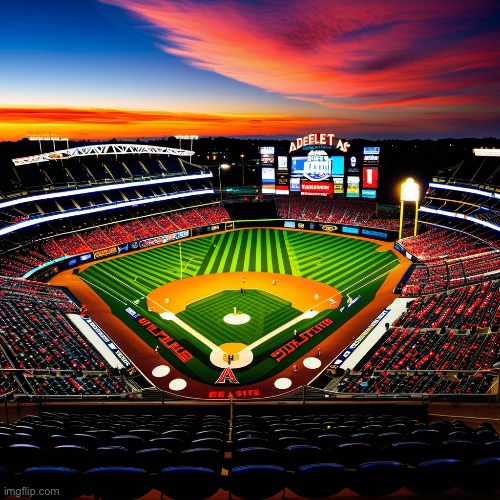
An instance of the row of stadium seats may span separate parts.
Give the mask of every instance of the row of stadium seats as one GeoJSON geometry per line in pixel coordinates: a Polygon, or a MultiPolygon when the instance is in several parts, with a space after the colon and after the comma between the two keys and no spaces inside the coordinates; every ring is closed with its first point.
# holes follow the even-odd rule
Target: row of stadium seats
{"type": "Polygon", "coordinates": [[[114,466],[102,467],[97,466],[83,472],[65,467],[29,467],[17,475],[1,468],[0,477],[7,491],[16,493],[33,492],[30,498],[37,499],[45,498],[34,493],[40,491],[56,491],[65,498],[118,498],[122,500],[149,498],[150,493],[156,498],[169,498],[175,500],[185,500],[211,498],[224,498],[261,499],[279,495],[284,498],[333,498],[345,490],[362,497],[383,497],[398,493],[398,498],[425,498],[431,495],[443,497],[449,493],[451,498],[466,494],[495,495],[499,487],[500,458],[488,457],[467,465],[458,460],[448,459],[429,460],[412,467],[396,461],[381,461],[365,462],[352,470],[335,462],[308,464],[291,471],[277,465],[245,465],[233,467],[222,474],[206,467],[192,466],[171,466],[154,473],[139,467],[114,466]]]}
{"type": "Polygon", "coordinates": [[[451,259],[468,255],[472,255],[492,249],[483,242],[466,234],[438,227],[434,227],[415,236],[405,238],[400,242],[406,250],[421,261],[432,261],[444,258],[451,259]]]}
{"type": "Polygon", "coordinates": [[[355,200],[335,199],[324,197],[312,197],[291,196],[287,197],[274,197],[278,214],[281,218],[288,219],[330,222],[341,224],[364,225],[371,225],[371,221],[375,218],[377,210],[377,203],[369,202],[362,202],[355,200]]]}
{"type": "Polygon", "coordinates": [[[395,326],[430,328],[439,328],[444,327],[457,329],[490,328],[499,324],[500,316],[499,310],[500,304],[500,281],[485,281],[479,284],[456,288],[445,292],[422,296],[408,302],[406,311],[392,324],[395,326]]]}
{"type": "Polygon", "coordinates": [[[231,420],[217,415],[167,415],[73,414],[44,412],[40,416],[28,415],[9,425],[0,425],[0,479],[11,488],[21,484],[33,488],[40,486],[58,488],[70,498],[93,494],[99,497],[129,499],[138,498],[155,489],[174,499],[206,498],[219,492],[243,498],[266,498],[287,491],[305,498],[331,497],[346,489],[361,496],[385,496],[404,488],[407,492],[425,495],[442,494],[449,491],[495,493],[500,486],[500,440],[492,425],[485,421],[473,427],[460,420],[439,420],[428,423],[400,414],[340,413],[272,415],[236,415],[231,420]]]}
{"type": "Polygon", "coordinates": [[[459,258],[447,261],[433,262],[426,264],[416,264],[404,285],[401,292],[402,296],[413,296],[438,292],[473,283],[481,283],[486,278],[490,280],[497,279],[500,275],[500,251],[497,250],[483,252],[463,258],[459,258]]]}
{"type": "Polygon", "coordinates": [[[71,300],[60,290],[45,284],[16,278],[2,277],[0,281],[0,361],[2,368],[0,379],[0,394],[15,392],[18,396],[23,394],[44,395],[91,395],[128,394],[131,390],[130,385],[119,376],[112,374],[113,370],[98,351],[85,338],[70,320],[70,315],[80,314],[81,308],[71,300]]]}
{"type": "Polygon", "coordinates": [[[9,276],[21,276],[33,268],[55,259],[70,255],[76,255],[111,246],[161,234],[166,234],[187,228],[223,222],[229,220],[229,216],[226,210],[218,206],[187,209],[181,212],[175,212],[168,215],[164,214],[147,218],[132,220],[91,229],[85,231],[54,237],[33,248],[27,249],[20,249],[9,253],[8,257],[0,258],[0,273],[9,276]]]}

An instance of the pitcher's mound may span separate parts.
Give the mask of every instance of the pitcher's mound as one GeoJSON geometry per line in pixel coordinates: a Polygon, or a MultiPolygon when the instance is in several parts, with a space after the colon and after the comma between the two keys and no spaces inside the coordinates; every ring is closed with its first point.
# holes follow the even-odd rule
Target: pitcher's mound
{"type": "Polygon", "coordinates": [[[229,324],[234,325],[239,325],[247,323],[250,319],[249,315],[244,313],[240,313],[236,312],[238,313],[231,313],[224,316],[224,321],[229,324]]]}

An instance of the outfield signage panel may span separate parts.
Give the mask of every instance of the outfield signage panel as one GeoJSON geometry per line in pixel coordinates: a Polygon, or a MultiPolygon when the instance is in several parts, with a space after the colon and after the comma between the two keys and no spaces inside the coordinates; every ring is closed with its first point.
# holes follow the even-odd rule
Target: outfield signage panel
{"type": "Polygon", "coordinates": [[[347,172],[350,174],[359,174],[361,170],[362,160],[362,155],[358,154],[351,154],[348,159],[347,166],[347,172]]]}
{"type": "Polygon", "coordinates": [[[343,363],[368,336],[390,311],[390,309],[386,308],[373,320],[357,338],[351,345],[347,348],[334,360],[333,364],[340,367],[343,363]]]}
{"type": "Polygon", "coordinates": [[[190,236],[190,229],[180,231],[176,232],[144,239],[139,241],[139,248],[147,248],[158,245],[167,243],[181,239],[186,238],[190,236]]]}
{"type": "Polygon", "coordinates": [[[388,237],[388,233],[383,231],[379,231],[371,229],[367,229],[363,228],[360,233],[364,236],[366,236],[373,237],[379,239],[387,239],[388,237]]]}
{"type": "Polygon", "coordinates": [[[276,186],[275,169],[271,167],[262,167],[262,194],[275,194],[276,186]]]}
{"type": "Polygon", "coordinates": [[[329,232],[332,233],[340,231],[338,226],[334,224],[322,223],[318,223],[318,229],[325,232],[329,232]]]}
{"type": "Polygon", "coordinates": [[[342,233],[348,234],[359,235],[359,229],[358,227],[344,226],[342,228],[342,233]]]}
{"type": "Polygon", "coordinates": [[[359,198],[360,194],[360,180],[359,176],[347,176],[347,181],[346,198],[350,198],[354,197],[359,198]]]}
{"type": "Polygon", "coordinates": [[[278,172],[276,178],[276,194],[279,194],[288,195],[290,190],[289,189],[289,178],[288,174],[284,174],[278,172]]]}
{"type": "Polygon", "coordinates": [[[288,172],[288,157],[286,156],[278,156],[278,171],[282,171],[288,172]]]}
{"type": "Polygon", "coordinates": [[[327,196],[331,197],[333,194],[333,183],[329,182],[321,182],[305,181],[301,181],[301,195],[327,196]]]}
{"type": "Polygon", "coordinates": [[[129,368],[133,365],[126,356],[107,335],[101,328],[100,326],[96,324],[92,318],[88,317],[82,318],[93,331],[104,343],[111,353],[119,360],[123,367],[129,368]]]}
{"type": "Polygon", "coordinates": [[[97,250],[93,252],[93,257],[94,259],[98,259],[107,257],[118,254],[118,247],[119,246],[115,245],[114,246],[101,249],[97,250]]]}
{"type": "Polygon", "coordinates": [[[339,194],[339,195],[344,193],[344,181],[343,177],[335,177],[334,176],[333,181],[334,194],[339,194]]]}
{"type": "Polygon", "coordinates": [[[376,189],[378,186],[378,168],[374,167],[363,167],[363,188],[368,189],[376,189]]]}
{"type": "Polygon", "coordinates": [[[290,179],[290,192],[300,192],[300,178],[292,177],[290,179]]]}
{"type": "Polygon", "coordinates": [[[374,189],[362,189],[361,194],[362,198],[371,199],[376,199],[376,190],[374,189]]]}

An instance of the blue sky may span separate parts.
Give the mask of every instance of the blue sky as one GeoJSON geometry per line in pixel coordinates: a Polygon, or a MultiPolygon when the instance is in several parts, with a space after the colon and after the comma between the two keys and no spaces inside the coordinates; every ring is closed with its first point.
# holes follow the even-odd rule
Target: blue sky
{"type": "Polygon", "coordinates": [[[158,137],[182,134],[206,136],[278,136],[291,138],[314,132],[334,132],[338,137],[378,139],[391,138],[500,137],[500,6],[496,0],[440,0],[409,3],[398,0],[359,0],[351,3],[334,0],[182,0],[80,0],[76,2],[27,0],[22,2],[4,2],[0,26],[0,140],[16,140],[39,131],[74,139],[158,137]]]}

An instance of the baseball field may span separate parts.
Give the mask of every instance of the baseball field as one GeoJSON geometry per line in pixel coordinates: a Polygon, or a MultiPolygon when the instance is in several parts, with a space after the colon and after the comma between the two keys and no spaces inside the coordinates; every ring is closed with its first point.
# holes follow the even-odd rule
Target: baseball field
{"type": "MultiPolygon", "coordinates": [[[[207,384],[235,381],[241,385],[252,384],[277,375],[313,349],[371,302],[390,272],[400,265],[398,258],[387,246],[373,241],[328,234],[264,228],[236,230],[188,239],[90,264],[77,276],[101,298],[112,314],[170,365],[186,377],[207,384]]],[[[134,360],[133,353],[126,353],[134,360]]]]}

